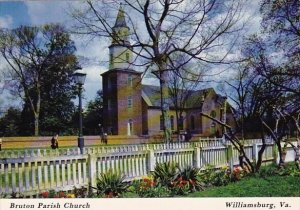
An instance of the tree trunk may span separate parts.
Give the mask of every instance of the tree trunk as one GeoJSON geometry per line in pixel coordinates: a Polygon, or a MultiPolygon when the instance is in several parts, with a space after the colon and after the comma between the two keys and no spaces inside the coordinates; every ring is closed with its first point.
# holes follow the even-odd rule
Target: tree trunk
{"type": "Polygon", "coordinates": [[[279,165],[280,167],[284,165],[285,157],[282,150],[281,143],[277,138],[276,140],[276,144],[278,149],[279,157],[279,165]]]}
{"type": "Polygon", "coordinates": [[[39,136],[39,115],[34,114],[36,115],[33,117],[35,117],[34,122],[34,136],[39,136]]]}
{"type": "Polygon", "coordinates": [[[160,72],[160,73],[161,99],[161,107],[163,122],[163,126],[164,138],[166,143],[170,143],[171,141],[171,126],[169,114],[169,100],[168,102],[169,96],[169,92],[168,87],[166,81],[166,76],[162,69],[160,72]]]}

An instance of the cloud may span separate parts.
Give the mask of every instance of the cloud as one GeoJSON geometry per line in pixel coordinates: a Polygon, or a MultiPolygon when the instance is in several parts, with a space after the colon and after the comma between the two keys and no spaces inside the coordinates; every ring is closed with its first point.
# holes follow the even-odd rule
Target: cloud
{"type": "Polygon", "coordinates": [[[92,66],[83,67],[83,69],[87,74],[86,80],[84,86],[84,90],[85,90],[84,94],[85,98],[84,100],[84,104],[89,101],[94,99],[98,90],[102,89],[102,79],[101,74],[108,70],[103,66],[94,65],[92,66]]]}
{"type": "Polygon", "coordinates": [[[11,28],[13,24],[13,18],[11,16],[7,15],[0,17],[0,27],[3,28],[11,28]]]}
{"type": "Polygon", "coordinates": [[[25,2],[26,5],[28,9],[28,14],[30,18],[33,25],[39,25],[52,22],[58,23],[62,23],[66,24],[69,22],[69,18],[66,11],[68,5],[68,1],[57,1],[53,0],[55,1],[29,1],[25,2]]]}

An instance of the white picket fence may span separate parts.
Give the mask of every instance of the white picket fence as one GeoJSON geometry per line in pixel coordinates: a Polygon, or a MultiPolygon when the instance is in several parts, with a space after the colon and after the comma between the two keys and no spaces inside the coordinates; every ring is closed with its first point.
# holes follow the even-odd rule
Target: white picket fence
{"type": "MultiPolygon", "coordinates": [[[[144,149],[139,149],[141,145],[133,145],[129,148],[136,148],[132,151],[121,151],[124,147],[117,147],[103,153],[97,149],[89,151],[85,154],[79,154],[53,155],[47,156],[48,153],[39,153],[35,156],[28,156],[13,158],[0,158],[0,197],[13,192],[18,192],[28,196],[36,195],[46,190],[54,189],[57,191],[62,190],[64,191],[71,190],[75,187],[79,187],[91,185],[96,187],[96,180],[100,173],[110,170],[123,174],[127,180],[138,179],[154,170],[156,164],[169,161],[176,162],[182,168],[189,166],[193,166],[198,168],[202,168],[209,164],[217,167],[221,167],[227,165],[232,166],[238,164],[238,152],[230,145],[210,147],[200,147],[198,144],[190,143],[178,144],[170,145],[162,144],[158,146],[148,145],[142,145],[144,149]],[[228,158],[228,150],[232,150],[233,158],[228,158]]],[[[244,147],[250,159],[257,158],[257,154],[262,144],[251,144],[244,147]]],[[[266,161],[274,161],[274,144],[267,144],[263,159],[266,161]]],[[[295,155],[290,147],[286,161],[292,161],[295,155]]]]}
{"type": "MultiPolygon", "coordinates": [[[[104,146],[103,145],[88,147],[84,147],[84,154],[98,154],[120,152],[129,152],[149,150],[149,149],[156,150],[160,150],[169,148],[172,149],[181,149],[195,147],[202,147],[200,148],[209,147],[220,147],[231,144],[229,141],[225,142],[225,140],[221,138],[200,138],[198,142],[185,142],[181,143],[159,144],[150,144],[128,145],[118,145],[112,146],[108,145],[104,146]]],[[[5,150],[0,153],[0,158],[8,158],[31,157],[47,157],[52,156],[73,155],[79,155],[80,153],[79,148],[64,148],[54,149],[46,148],[48,149],[40,148],[42,149],[36,148],[31,149],[19,150],[5,150]]],[[[261,139],[248,139],[243,143],[246,145],[257,143],[261,143],[261,139]]]]}

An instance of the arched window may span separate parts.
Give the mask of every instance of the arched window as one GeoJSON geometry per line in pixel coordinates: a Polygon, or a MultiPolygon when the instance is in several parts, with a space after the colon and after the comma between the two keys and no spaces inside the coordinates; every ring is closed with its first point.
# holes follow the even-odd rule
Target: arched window
{"type": "Polygon", "coordinates": [[[133,101],[132,96],[128,96],[127,103],[127,107],[130,108],[132,107],[133,103],[133,101]]]}
{"type": "Polygon", "coordinates": [[[195,119],[193,115],[192,115],[190,119],[191,126],[191,130],[195,130],[195,119]]]}
{"type": "Polygon", "coordinates": [[[164,120],[162,115],[160,115],[160,130],[163,130],[164,126],[164,120]]]}
{"type": "Polygon", "coordinates": [[[133,76],[130,74],[129,73],[127,80],[127,85],[131,87],[132,87],[133,81],[133,76]]]}
{"type": "Polygon", "coordinates": [[[216,111],[214,110],[212,110],[210,114],[211,117],[215,118],[216,116],[216,111]]]}
{"type": "Polygon", "coordinates": [[[174,130],[174,118],[173,114],[170,118],[171,124],[171,130],[174,130]]]}
{"type": "Polygon", "coordinates": [[[127,51],[126,56],[126,61],[129,62],[129,53],[127,51]]]}
{"type": "Polygon", "coordinates": [[[179,118],[178,126],[179,130],[183,130],[184,126],[183,125],[183,120],[184,120],[182,116],[179,118]]]}

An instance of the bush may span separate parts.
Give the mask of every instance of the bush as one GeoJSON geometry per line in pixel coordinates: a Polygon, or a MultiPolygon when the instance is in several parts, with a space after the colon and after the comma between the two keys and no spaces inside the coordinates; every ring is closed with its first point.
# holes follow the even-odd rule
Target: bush
{"type": "Polygon", "coordinates": [[[171,182],[174,182],[178,176],[179,174],[179,169],[177,164],[169,162],[165,162],[163,163],[159,163],[157,164],[153,173],[154,181],[158,182],[162,184],[162,186],[171,187],[171,182]]]}
{"type": "Polygon", "coordinates": [[[283,166],[284,167],[279,167],[279,166],[275,164],[271,164],[267,166],[261,167],[258,173],[258,176],[264,178],[271,176],[276,175],[276,174],[280,176],[292,176],[299,177],[300,175],[300,170],[295,166],[297,165],[290,163],[288,163],[283,166]]]}
{"type": "Polygon", "coordinates": [[[190,192],[203,189],[203,184],[200,180],[199,178],[199,174],[200,170],[196,168],[190,166],[185,168],[181,170],[179,169],[178,165],[170,162],[164,162],[166,163],[161,163],[156,165],[155,170],[153,173],[154,181],[160,183],[163,187],[167,187],[171,195],[171,196],[178,195],[184,195],[190,192]]]}
{"type": "Polygon", "coordinates": [[[199,174],[200,176],[200,169],[193,167],[189,166],[179,171],[179,176],[178,178],[188,182],[189,187],[189,191],[194,192],[192,191],[203,190],[204,188],[203,183],[200,179],[199,174]]]}
{"type": "Polygon", "coordinates": [[[137,180],[133,182],[133,190],[138,196],[142,198],[157,197],[168,197],[169,193],[168,189],[160,184],[160,183],[155,182],[152,177],[146,177],[141,180],[137,180]]]}
{"type": "Polygon", "coordinates": [[[101,173],[99,178],[97,180],[97,195],[103,196],[109,198],[115,197],[119,197],[122,193],[126,192],[126,191],[128,187],[128,183],[124,182],[125,177],[117,173],[113,173],[110,169],[109,171],[105,173],[101,173]]]}
{"type": "Polygon", "coordinates": [[[190,191],[190,186],[189,181],[185,180],[181,177],[178,178],[174,181],[172,182],[170,187],[169,187],[171,195],[173,196],[176,195],[185,195],[189,193],[190,191]]]}
{"type": "Polygon", "coordinates": [[[230,181],[237,182],[235,181],[240,181],[246,174],[246,173],[242,168],[238,166],[239,167],[234,167],[234,168],[231,172],[230,177],[230,181]]]}
{"type": "Polygon", "coordinates": [[[206,167],[206,168],[202,173],[201,171],[200,177],[203,182],[207,187],[214,186],[223,186],[228,184],[231,180],[231,172],[229,168],[227,166],[217,170],[212,166],[210,165],[206,167]]]}

